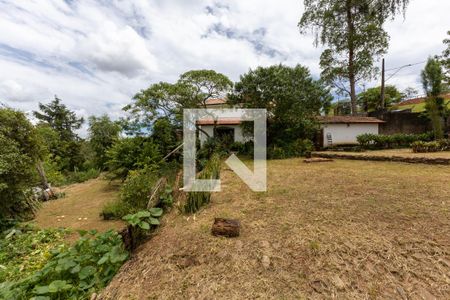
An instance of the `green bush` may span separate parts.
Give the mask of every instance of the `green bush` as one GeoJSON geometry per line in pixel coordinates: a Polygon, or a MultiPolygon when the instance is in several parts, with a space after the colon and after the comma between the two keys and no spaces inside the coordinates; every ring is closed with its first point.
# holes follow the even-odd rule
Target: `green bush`
{"type": "Polygon", "coordinates": [[[116,232],[110,231],[98,235],[96,231],[80,231],[81,238],[72,247],[64,246],[50,251],[48,260],[43,267],[29,276],[15,282],[4,282],[0,284],[0,299],[6,299],[89,299],[91,294],[106,286],[126,259],[128,258],[128,254],[124,249],[120,235],[116,232]]]}
{"type": "Polygon", "coordinates": [[[113,201],[107,202],[104,206],[100,215],[104,220],[115,220],[120,219],[124,216],[133,211],[133,208],[120,199],[118,199],[113,201]]]}
{"type": "Polygon", "coordinates": [[[360,146],[365,149],[389,149],[410,147],[414,142],[419,141],[430,141],[434,138],[432,133],[415,134],[404,134],[401,133],[397,134],[389,135],[367,134],[357,135],[357,140],[360,146]]]}
{"type": "Polygon", "coordinates": [[[450,151],[450,139],[442,139],[437,141],[425,142],[419,141],[415,142],[412,144],[412,148],[413,152],[418,153],[435,152],[446,151],[450,151]]]}
{"type": "Polygon", "coordinates": [[[159,179],[158,173],[154,170],[149,168],[144,168],[146,169],[130,171],[129,175],[122,186],[120,192],[120,199],[130,207],[134,208],[137,211],[146,208],[149,199],[148,197],[152,190],[154,185],[159,179]]]}

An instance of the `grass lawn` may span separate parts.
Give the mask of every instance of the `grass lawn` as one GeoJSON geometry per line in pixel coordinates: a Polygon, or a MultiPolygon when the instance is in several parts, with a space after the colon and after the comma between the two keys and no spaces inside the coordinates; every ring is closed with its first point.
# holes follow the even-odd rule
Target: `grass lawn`
{"type": "Polygon", "coordinates": [[[45,202],[42,207],[38,212],[34,222],[39,228],[55,228],[62,227],[75,230],[81,229],[86,230],[95,229],[99,231],[105,231],[109,229],[119,229],[123,227],[123,222],[119,221],[104,221],[99,215],[105,203],[112,201],[118,197],[118,185],[102,179],[98,178],[82,183],[70,185],[60,190],[67,196],[60,199],[45,202]]]}
{"type": "MultiPolygon", "coordinates": [[[[326,151],[322,153],[331,154],[347,154],[357,156],[371,155],[372,156],[386,156],[390,157],[394,156],[407,157],[415,157],[438,158],[445,158],[450,159],[450,151],[435,152],[425,153],[415,153],[409,148],[402,149],[398,149],[376,150],[360,152],[326,151]]],[[[316,152],[319,153],[321,152],[316,152]]]]}
{"type": "Polygon", "coordinates": [[[361,299],[389,298],[404,299],[450,299],[450,167],[381,162],[338,160],[328,163],[304,164],[301,159],[268,161],[268,192],[253,193],[228,169],[222,171],[222,192],[214,194],[211,204],[194,216],[179,215],[175,210],[164,219],[164,224],[154,238],[140,247],[134,257],[126,263],[107,289],[102,294],[102,299],[238,299],[261,298],[290,299],[316,298],[361,299]],[[209,232],[215,216],[241,219],[241,237],[230,239],[213,237],[209,232]]]}

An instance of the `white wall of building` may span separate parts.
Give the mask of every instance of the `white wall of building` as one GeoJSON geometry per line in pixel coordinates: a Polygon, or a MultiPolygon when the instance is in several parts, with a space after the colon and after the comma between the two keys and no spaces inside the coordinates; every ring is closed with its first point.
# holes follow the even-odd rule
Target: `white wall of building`
{"type": "MultiPolygon", "coordinates": [[[[242,129],[240,125],[218,125],[222,128],[233,128],[234,130],[234,141],[237,142],[245,142],[246,140],[244,137],[242,129]]],[[[203,130],[211,137],[213,136],[213,130],[214,126],[212,125],[204,125],[199,127],[203,130]]],[[[201,144],[202,146],[207,139],[207,136],[201,131],[199,131],[199,137],[201,144]]]]}
{"type": "Polygon", "coordinates": [[[351,123],[347,124],[322,124],[323,132],[323,143],[324,147],[332,146],[328,144],[327,134],[331,134],[332,140],[332,145],[347,144],[357,144],[357,136],[366,133],[375,134],[379,133],[379,123],[351,123]]]}

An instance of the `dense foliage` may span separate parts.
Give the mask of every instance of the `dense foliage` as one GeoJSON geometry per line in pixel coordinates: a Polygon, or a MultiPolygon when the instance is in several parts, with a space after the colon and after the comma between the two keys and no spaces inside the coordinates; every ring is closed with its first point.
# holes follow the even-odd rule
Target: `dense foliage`
{"type": "Polygon", "coordinates": [[[48,260],[52,249],[64,244],[63,240],[67,231],[60,229],[44,229],[40,230],[29,225],[17,226],[4,231],[0,235],[0,282],[11,281],[16,281],[21,279],[27,277],[44,266],[48,260]]]}
{"type": "Polygon", "coordinates": [[[83,163],[83,158],[81,154],[81,145],[80,140],[75,131],[80,128],[84,121],[83,118],[78,118],[74,112],[70,110],[63,104],[59,98],[55,97],[55,99],[48,104],[39,103],[39,111],[35,111],[34,115],[40,122],[40,126],[48,126],[55,133],[50,134],[48,128],[46,131],[46,138],[51,137],[51,141],[47,141],[48,149],[51,154],[53,159],[57,160],[61,170],[68,171],[72,171],[76,168],[81,168],[83,163]]]}
{"type": "MultiPolygon", "coordinates": [[[[293,141],[313,138],[318,127],[316,116],[322,111],[327,110],[331,101],[331,97],[327,89],[323,86],[321,82],[313,79],[308,69],[299,65],[292,67],[281,65],[266,67],[259,67],[241,76],[239,82],[235,84],[234,93],[228,96],[231,103],[239,104],[244,108],[265,108],[267,111],[267,143],[268,147],[274,146],[281,147],[288,141],[293,141]]],[[[252,129],[253,124],[249,124],[252,129]]]]}
{"type": "Polygon", "coordinates": [[[450,151],[450,139],[441,139],[439,140],[427,142],[423,141],[417,141],[413,143],[412,144],[412,148],[413,152],[417,153],[434,152],[446,151],[450,151]]]}
{"type": "Polygon", "coordinates": [[[222,96],[231,90],[233,83],[224,75],[212,70],[192,70],[180,75],[178,81],[174,83],[161,82],[152,85],[148,88],[136,94],[133,99],[133,103],[123,109],[129,113],[125,123],[125,128],[128,133],[137,134],[144,134],[153,130],[155,121],[163,116],[169,120],[173,125],[180,126],[182,118],[182,109],[187,108],[204,108],[208,99],[222,96]]]}
{"type": "Polygon", "coordinates": [[[121,127],[118,122],[114,122],[106,115],[99,117],[91,116],[89,119],[89,145],[92,149],[95,154],[94,159],[95,166],[100,169],[105,169],[107,160],[106,151],[111,148],[114,143],[118,140],[121,127]]]}
{"type": "Polygon", "coordinates": [[[444,136],[444,132],[442,124],[444,115],[448,116],[450,113],[444,104],[444,100],[441,96],[443,89],[443,82],[444,76],[440,62],[434,58],[429,58],[425,67],[421,74],[423,87],[425,92],[427,96],[426,103],[426,113],[432,122],[434,135],[436,139],[442,139],[444,136]]]}
{"type": "Polygon", "coordinates": [[[3,299],[54,299],[89,299],[92,293],[104,287],[110,281],[124,261],[128,258],[128,253],[124,250],[121,238],[118,233],[111,231],[102,234],[98,234],[94,231],[89,232],[81,231],[81,238],[72,246],[63,245],[48,252],[48,261],[41,268],[30,275],[13,282],[6,281],[0,284],[0,298],[3,299]]]}
{"type": "Polygon", "coordinates": [[[30,200],[31,198],[31,189],[38,181],[36,175],[36,163],[40,159],[42,152],[37,134],[35,129],[22,112],[7,108],[0,108],[0,219],[10,217],[23,217],[31,212],[30,200]]]}
{"type": "Polygon", "coordinates": [[[395,148],[410,147],[414,142],[421,141],[430,141],[434,138],[432,133],[416,134],[399,134],[388,135],[368,134],[364,134],[357,136],[357,140],[360,146],[365,149],[390,149],[395,148]]]}
{"type": "MultiPolygon", "coordinates": [[[[358,103],[361,108],[366,112],[374,111],[382,108],[381,105],[381,87],[374,87],[376,88],[371,88],[359,94],[358,95],[358,103]]],[[[384,108],[389,108],[403,100],[406,96],[398,90],[395,86],[391,85],[387,85],[385,88],[385,95],[384,108]]]]}

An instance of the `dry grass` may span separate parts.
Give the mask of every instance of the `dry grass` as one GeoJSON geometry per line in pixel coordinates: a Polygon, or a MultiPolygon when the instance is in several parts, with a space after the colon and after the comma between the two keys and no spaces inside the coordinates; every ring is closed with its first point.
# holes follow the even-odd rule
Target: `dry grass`
{"type": "MultiPolygon", "coordinates": [[[[340,152],[331,151],[327,151],[322,153],[333,154],[343,154],[359,156],[371,155],[372,156],[382,156],[391,157],[395,156],[404,157],[414,157],[437,158],[441,158],[450,159],[450,151],[439,152],[425,153],[415,153],[410,149],[407,148],[403,149],[399,149],[377,150],[361,152],[346,152],[338,151],[340,152]]],[[[316,153],[321,153],[320,151],[316,153]]]]}
{"type": "Polygon", "coordinates": [[[328,163],[306,164],[300,159],[269,161],[269,190],[265,193],[252,193],[229,169],[222,172],[222,192],[215,194],[211,204],[194,217],[181,216],[174,212],[165,218],[164,225],[153,239],[140,247],[132,259],[126,263],[107,289],[103,293],[102,299],[238,299],[260,298],[283,299],[326,298],[349,299],[434,299],[450,299],[450,168],[445,166],[416,165],[396,163],[349,161],[339,160],[328,163]],[[209,232],[215,216],[241,219],[242,228],[241,237],[230,239],[213,237],[209,232]]]}
{"type": "Polygon", "coordinates": [[[105,231],[109,229],[119,229],[123,227],[122,221],[104,221],[99,215],[105,203],[112,201],[118,197],[118,185],[99,178],[82,183],[74,184],[61,189],[60,191],[65,193],[65,197],[57,200],[45,202],[42,207],[38,212],[34,221],[40,228],[53,228],[62,227],[76,230],[80,229],[85,230],[95,229],[99,231],[105,231]]]}

